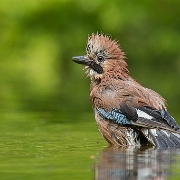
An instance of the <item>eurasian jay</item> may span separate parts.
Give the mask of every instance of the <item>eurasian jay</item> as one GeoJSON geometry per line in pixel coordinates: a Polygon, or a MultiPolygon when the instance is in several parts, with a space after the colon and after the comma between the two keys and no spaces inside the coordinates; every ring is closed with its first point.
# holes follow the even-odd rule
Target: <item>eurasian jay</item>
{"type": "Polygon", "coordinates": [[[108,143],[117,147],[122,146],[129,146],[152,145],[162,148],[180,148],[180,130],[175,120],[168,112],[166,108],[165,101],[159,94],[152,90],[144,87],[137,82],[131,77],[129,76],[129,72],[127,68],[127,64],[125,60],[125,54],[115,40],[111,40],[108,36],[96,33],[89,36],[86,48],[86,55],[73,57],[73,61],[77,63],[85,66],[86,72],[91,81],[90,90],[90,100],[91,100],[96,120],[99,130],[108,143]]]}

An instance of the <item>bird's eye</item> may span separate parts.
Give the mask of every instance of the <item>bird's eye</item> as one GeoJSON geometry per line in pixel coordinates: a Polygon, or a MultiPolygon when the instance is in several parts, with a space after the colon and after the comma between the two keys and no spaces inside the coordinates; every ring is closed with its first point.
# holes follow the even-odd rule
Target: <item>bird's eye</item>
{"type": "Polygon", "coordinates": [[[98,62],[103,62],[104,61],[104,57],[101,55],[97,55],[97,58],[98,62]]]}

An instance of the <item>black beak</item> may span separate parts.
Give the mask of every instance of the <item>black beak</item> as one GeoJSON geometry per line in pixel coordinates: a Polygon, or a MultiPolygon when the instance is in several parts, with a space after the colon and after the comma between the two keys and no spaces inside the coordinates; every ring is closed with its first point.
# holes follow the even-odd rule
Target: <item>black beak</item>
{"type": "Polygon", "coordinates": [[[72,56],[72,60],[76,63],[81,64],[87,66],[88,66],[99,74],[102,74],[103,72],[103,68],[98,64],[94,61],[86,58],[85,56],[74,56],[73,58],[72,56]]]}
{"type": "Polygon", "coordinates": [[[90,60],[86,58],[83,56],[76,56],[72,57],[72,60],[76,63],[88,66],[92,63],[92,60],[90,60]]]}

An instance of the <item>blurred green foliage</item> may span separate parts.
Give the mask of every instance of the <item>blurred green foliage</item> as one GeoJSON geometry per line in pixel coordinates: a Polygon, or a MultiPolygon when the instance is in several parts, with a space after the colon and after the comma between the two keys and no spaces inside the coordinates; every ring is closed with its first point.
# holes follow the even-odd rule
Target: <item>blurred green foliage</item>
{"type": "Polygon", "coordinates": [[[154,90],[161,94],[169,103],[169,111],[178,114],[180,105],[180,87],[179,83],[180,71],[180,1],[176,0],[153,0],[149,1],[97,0],[28,0],[24,1],[18,0],[0,0],[0,106],[1,111],[10,110],[16,111],[20,110],[47,111],[74,111],[78,112],[91,110],[91,105],[89,101],[89,79],[86,78],[82,67],[72,62],[71,57],[77,55],[83,55],[85,52],[85,45],[87,40],[87,36],[93,32],[102,32],[106,34],[111,34],[112,38],[118,40],[122,48],[126,53],[130,71],[132,76],[139,82],[145,86],[154,90]]]}

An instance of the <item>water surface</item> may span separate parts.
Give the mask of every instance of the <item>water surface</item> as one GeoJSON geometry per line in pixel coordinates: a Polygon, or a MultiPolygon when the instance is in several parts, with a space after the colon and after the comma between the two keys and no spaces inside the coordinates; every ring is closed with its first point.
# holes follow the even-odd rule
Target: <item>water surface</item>
{"type": "Polygon", "coordinates": [[[172,179],[179,179],[180,175],[180,150],[161,150],[150,147],[136,149],[132,148],[120,149],[107,148],[107,143],[102,139],[97,127],[92,113],[89,113],[73,115],[66,113],[42,112],[5,112],[0,114],[1,125],[0,129],[0,175],[1,179],[14,179],[16,180],[27,179],[40,180],[38,179],[51,180],[61,179],[72,180],[80,179],[85,180],[91,179],[102,180],[110,179],[114,180],[119,179],[172,179]]]}
{"type": "Polygon", "coordinates": [[[151,147],[134,148],[130,147],[131,148],[121,148],[117,149],[109,148],[105,148],[100,154],[96,166],[95,170],[96,180],[106,180],[110,179],[117,180],[153,180],[176,179],[180,179],[180,150],[166,149],[158,149],[151,147]]]}

